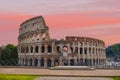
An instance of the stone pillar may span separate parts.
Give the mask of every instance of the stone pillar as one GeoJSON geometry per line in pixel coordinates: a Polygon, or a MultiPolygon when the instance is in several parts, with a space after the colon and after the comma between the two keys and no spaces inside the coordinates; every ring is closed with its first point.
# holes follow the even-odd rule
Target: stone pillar
{"type": "Polygon", "coordinates": [[[78,44],[78,59],[80,62],[80,46],[81,46],[79,41],[78,44]]]}
{"type": "Polygon", "coordinates": [[[38,58],[38,67],[42,66],[41,65],[41,61],[40,63],[41,58],[38,58]]]}
{"type": "Polygon", "coordinates": [[[44,58],[44,67],[47,67],[47,58],[44,58]]]}
{"type": "Polygon", "coordinates": [[[91,66],[93,66],[93,47],[91,45],[91,66]]]}
{"type": "Polygon", "coordinates": [[[29,59],[28,57],[28,66],[30,66],[29,59]]]}
{"type": "Polygon", "coordinates": [[[48,45],[46,43],[45,46],[45,53],[49,53],[46,51],[48,51],[48,47],[47,49],[48,45]]]}
{"type": "Polygon", "coordinates": [[[74,66],[77,62],[77,57],[74,57],[74,66]]]}
{"type": "Polygon", "coordinates": [[[59,66],[62,66],[62,57],[60,57],[59,60],[59,66]]]}
{"type": "Polygon", "coordinates": [[[68,54],[72,53],[71,52],[70,44],[67,44],[68,50],[68,54]]]}
{"type": "Polygon", "coordinates": [[[34,66],[34,59],[32,59],[32,66],[34,66]]]}
{"type": "Polygon", "coordinates": [[[82,51],[83,63],[85,63],[85,54],[84,50],[85,46],[84,47],[84,43],[83,41],[82,51]]]}
{"type": "Polygon", "coordinates": [[[54,53],[56,52],[55,49],[56,51],[55,47],[55,43],[52,43],[52,53],[54,53]]]}
{"type": "Polygon", "coordinates": [[[68,66],[70,66],[70,62],[71,58],[68,58],[68,66]]]}
{"type": "Polygon", "coordinates": [[[41,54],[41,47],[42,45],[41,44],[39,45],[38,46],[39,49],[37,50],[39,50],[38,53],[39,54],[41,54]]]}
{"type": "Polygon", "coordinates": [[[51,66],[54,66],[54,59],[53,56],[51,60],[52,62],[51,66]]]}
{"type": "Polygon", "coordinates": [[[33,46],[33,55],[35,55],[35,46],[33,46]]]}

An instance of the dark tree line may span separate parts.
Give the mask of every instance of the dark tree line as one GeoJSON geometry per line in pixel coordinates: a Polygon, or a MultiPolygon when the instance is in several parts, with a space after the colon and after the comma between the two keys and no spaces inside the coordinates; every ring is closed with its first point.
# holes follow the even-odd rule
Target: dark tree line
{"type": "Polygon", "coordinates": [[[115,44],[113,45],[112,45],[106,48],[106,56],[109,58],[111,58],[115,60],[120,60],[120,44],[115,44]]]}
{"type": "Polygon", "coordinates": [[[1,49],[0,54],[0,65],[3,66],[16,66],[18,63],[18,54],[17,47],[11,44],[9,44],[3,49],[1,49]]]}

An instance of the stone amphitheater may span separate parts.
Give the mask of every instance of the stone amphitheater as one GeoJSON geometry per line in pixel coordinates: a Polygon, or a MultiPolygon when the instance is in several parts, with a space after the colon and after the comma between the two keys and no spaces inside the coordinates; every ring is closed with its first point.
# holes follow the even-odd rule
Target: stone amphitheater
{"type": "Polygon", "coordinates": [[[30,18],[32,19],[27,20],[21,24],[19,29],[18,44],[18,45],[19,65],[24,66],[35,66],[47,68],[47,67],[56,66],[92,66],[97,67],[106,65],[105,64],[106,57],[105,50],[105,45],[104,41],[98,39],[86,37],[67,36],[65,37],[67,38],[59,40],[55,39],[51,39],[50,36],[49,32],[49,28],[46,24],[44,18],[41,16],[37,16],[39,17],[30,18]]]}

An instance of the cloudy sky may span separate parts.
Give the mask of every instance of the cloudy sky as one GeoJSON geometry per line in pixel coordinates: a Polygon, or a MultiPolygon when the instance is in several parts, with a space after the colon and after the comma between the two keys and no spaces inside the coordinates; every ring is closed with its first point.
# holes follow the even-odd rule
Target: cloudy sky
{"type": "Polygon", "coordinates": [[[117,43],[120,43],[120,0],[0,0],[0,45],[4,45],[9,43],[16,44],[17,46],[17,41],[19,25],[25,20],[35,16],[39,16],[42,15],[45,19],[47,26],[49,26],[50,30],[50,34],[51,38],[56,38],[58,39],[65,38],[65,36],[71,36],[69,35],[76,36],[84,36],[96,38],[103,40],[106,42],[106,46],[117,43]]]}

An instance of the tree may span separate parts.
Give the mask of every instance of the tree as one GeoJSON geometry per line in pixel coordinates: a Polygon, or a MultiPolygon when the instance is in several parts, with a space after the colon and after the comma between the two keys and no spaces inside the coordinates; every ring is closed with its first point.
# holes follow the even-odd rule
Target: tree
{"type": "Polygon", "coordinates": [[[5,48],[1,54],[1,63],[0,61],[1,65],[5,65],[10,66],[10,65],[14,66],[17,65],[18,61],[18,56],[17,47],[11,44],[8,44],[5,48]]]}
{"type": "Polygon", "coordinates": [[[107,48],[106,49],[106,54],[108,58],[114,58],[114,60],[120,60],[120,44],[117,44],[110,46],[107,48]]]}

